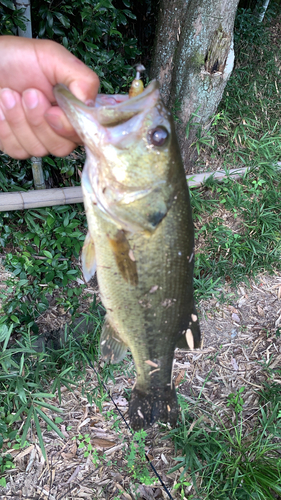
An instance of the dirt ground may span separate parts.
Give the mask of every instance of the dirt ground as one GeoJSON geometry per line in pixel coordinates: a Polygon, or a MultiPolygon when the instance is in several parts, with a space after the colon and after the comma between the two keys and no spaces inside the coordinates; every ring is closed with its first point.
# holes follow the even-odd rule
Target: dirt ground
{"type": "MultiPolygon", "coordinates": [[[[220,302],[215,298],[201,302],[198,306],[200,312],[202,336],[202,348],[194,351],[175,351],[174,380],[179,392],[189,404],[194,404],[199,396],[198,417],[201,413],[200,406],[204,408],[204,414],[215,411],[222,418],[227,415],[234,419],[236,414],[227,405],[227,396],[241,387],[245,388],[243,395],[243,417],[250,430],[259,406],[257,392],[270,376],[269,372],[280,365],[281,357],[280,339],[277,335],[281,326],[281,275],[261,274],[256,281],[241,285],[234,290],[228,284],[221,291],[224,295],[224,301],[220,302]]],[[[63,422],[58,424],[66,439],[61,439],[42,422],[43,435],[47,456],[47,462],[43,457],[33,428],[28,435],[29,446],[22,451],[8,450],[13,456],[17,467],[7,473],[7,488],[0,488],[0,499],[37,499],[62,500],[94,499],[109,500],[116,498],[123,500],[139,499],[149,500],[170,498],[157,478],[153,486],[141,485],[126,465],[132,436],[114,407],[113,401],[104,401],[101,413],[95,403],[91,406],[83,394],[82,383],[72,392],[64,390],[61,405],[57,398],[50,403],[62,409],[63,422]],[[94,465],[90,457],[84,458],[84,450],[79,448],[79,435],[89,434],[90,440],[97,457],[102,457],[98,468],[94,465]]],[[[163,430],[156,424],[148,432],[146,451],[152,463],[174,499],[180,499],[179,491],[172,490],[181,471],[167,473],[175,464],[173,459],[176,455],[172,441],[168,439],[163,440],[163,430]]],[[[124,395],[124,389],[133,387],[134,375],[133,361],[129,358],[122,370],[116,365],[115,382],[109,381],[106,386],[127,421],[128,418],[128,402],[124,395]]],[[[45,329],[49,321],[61,323],[61,313],[54,304],[41,319],[41,329],[45,329]]],[[[88,392],[97,385],[97,376],[89,366],[86,383],[88,392]]],[[[90,286],[88,290],[93,294],[99,292],[95,286],[90,286]]],[[[46,409],[47,415],[53,420],[57,415],[46,409]]],[[[281,384],[281,378],[277,375],[274,382],[281,384]]]]}

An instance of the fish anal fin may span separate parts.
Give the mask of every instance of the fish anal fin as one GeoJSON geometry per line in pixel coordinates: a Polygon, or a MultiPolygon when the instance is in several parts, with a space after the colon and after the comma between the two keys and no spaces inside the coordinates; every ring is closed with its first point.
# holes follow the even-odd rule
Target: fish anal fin
{"type": "Polygon", "coordinates": [[[88,232],[85,239],[82,251],[82,257],[81,255],[82,264],[82,268],[85,281],[88,282],[95,273],[96,271],[96,262],[95,247],[94,242],[89,232],[88,232]]]}
{"type": "Polygon", "coordinates": [[[108,237],[110,246],[113,252],[116,263],[121,274],[124,280],[134,286],[138,285],[138,278],[137,267],[132,250],[129,244],[125,234],[123,230],[119,230],[114,237],[108,237]]]}
{"type": "Polygon", "coordinates": [[[113,363],[119,363],[125,356],[127,352],[127,347],[118,335],[118,334],[110,324],[108,320],[106,320],[103,326],[101,335],[100,344],[101,353],[104,358],[111,361],[113,363]]]}

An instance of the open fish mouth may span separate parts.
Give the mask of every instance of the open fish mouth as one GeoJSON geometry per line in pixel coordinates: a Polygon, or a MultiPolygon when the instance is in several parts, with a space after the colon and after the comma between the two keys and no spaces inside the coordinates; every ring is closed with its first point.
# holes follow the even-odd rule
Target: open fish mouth
{"type": "MultiPolygon", "coordinates": [[[[79,100],[71,93],[67,87],[61,84],[57,84],[53,90],[57,103],[69,118],[76,131],[83,141],[85,141],[85,130],[91,123],[95,122],[104,127],[113,127],[121,123],[129,120],[133,117],[155,106],[160,97],[160,90],[159,83],[154,79],[144,90],[142,93],[129,99],[127,95],[114,95],[108,96],[102,94],[98,95],[94,106],[88,106],[79,100]]],[[[90,127],[91,132],[94,127],[90,127]]]]}
{"type": "MultiPolygon", "coordinates": [[[[143,229],[143,225],[138,222],[127,221],[127,214],[123,217],[116,213],[116,205],[122,206],[131,204],[143,198],[148,198],[152,193],[161,190],[164,181],[156,178],[145,184],[134,176],[127,175],[130,169],[129,160],[124,162],[120,159],[125,150],[130,151],[130,162],[135,154],[135,145],[145,140],[148,116],[152,116],[157,108],[161,109],[160,90],[159,84],[155,79],[139,95],[130,98],[126,95],[98,95],[94,106],[88,106],[79,100],[63,85],[59,84],[54,87],[54,95],[59,105],[66,115],[85,145],[87,156],[87,161],[83,170],[82,179],[83,190],[90,196],[93,203],[98,205],[101,211],[111,217],[124,229],[135,232],[143,229]]],[[[150,224],[148,229],[155,229],[150,224]]]]}

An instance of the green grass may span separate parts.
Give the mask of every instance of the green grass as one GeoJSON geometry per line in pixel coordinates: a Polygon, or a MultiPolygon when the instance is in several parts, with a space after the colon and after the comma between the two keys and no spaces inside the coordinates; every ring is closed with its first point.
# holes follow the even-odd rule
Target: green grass
{"type": "Polygon", "coordinates": [[[249,277],[265,270],[269,272],[280,269],[281,245],[281,200],[280,196],[281,184],[280,170],[271,163],[251,169],[239,182],[228,177],[220,184],[208,179],[207,188],[200,192],[193,190],[191,201],[193,206],[194,218],[197,228],[196,237],[203,235],[204,245],[196,255],[195,266],[195,286],[198,299],[208,297],[227,280],[231,285],[235,285],[249,277]]]}
{"type": "MultiPolygon", "coordinates": [[[[242,417],[242,408],[238,409],[235,404],[237,418],[234,426],[231,421],[222,421],[214,405],[206,411],[206,406],[200,402],[200,397],[193,405],[180,398],[181,410],[181,421],[177,428],[171,430],[168,436],[174,441],[177,456],[174,460],[176,464],[169,473],[181,469],[178,485],[184,480],[193,484],[193,493],[188,498],[196,500],[208,498],[210,500],[272,500],[281,497],[281,460],[280,456],[281,422],[280,416],[281,402],[279,396],[279,401],[274,405],[269,404],[260,407],[254,426],[250,432],[242,417]]],[[[237,395],[241,402],[241,392],[237,395]]]]}

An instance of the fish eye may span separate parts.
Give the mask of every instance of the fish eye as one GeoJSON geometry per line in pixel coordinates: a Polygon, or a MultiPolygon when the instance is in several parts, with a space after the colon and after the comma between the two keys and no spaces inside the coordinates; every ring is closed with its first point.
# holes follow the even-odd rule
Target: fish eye
{"type": "Polygon", "coordinates": [[[169,135],[169,134],[166,128],[158,126],[154,129],[150,131],[149,132],[148,136],[149,142],[155,146],[162,146],[166,141],[169,135]]]}

